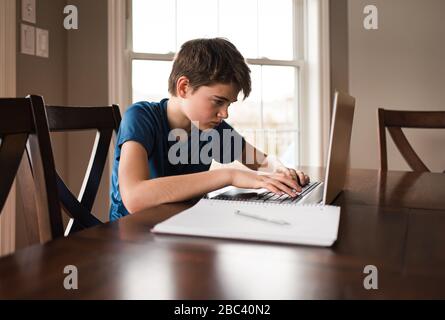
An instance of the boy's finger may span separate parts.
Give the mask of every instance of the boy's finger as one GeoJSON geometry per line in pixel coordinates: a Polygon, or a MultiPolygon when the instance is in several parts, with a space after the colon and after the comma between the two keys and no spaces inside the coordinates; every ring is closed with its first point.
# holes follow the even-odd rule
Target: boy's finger
{"type": "Polygon", "coordinates": [[[292,175],[291,169],[290,171],[288,168],[281,168],[280,171],[277,171],[287,176],[291,177],[292,175]]]}
{"type": "Polygon", "coordinates": [[[300,186],[303,186],[307,184],[307,182],[305,178],[305,174],[303,172],[299,171],[298,172],[298,177],[300,186]]]}
{"type": "Polygon", "coordinates": [[[281,194],[281,191],[277,188],[271,183],[268,183],[264,185],[264,189],[265,188],[272,192],[276,194],[281,194]]]}
{"type": "Polygon", "coordinates": [[[290,197],[294,197],[297,195],[292,190],[283,183],[277,180],[270,182],[277,187],[279,189],[290,196],[290,197]]]}
{"type": "MultiPolygon", "coordinates": [[[[303,186],[305,185],[304,178],[302,180],[301,175],[299,175],[299,171],[298,171],[294,169],[289,169],[291,173],[291,177],[296,181],[299,186],[303,186]]],[[[302,176],[304,177],[304,175],[302,176]]]]}
{"type": "Polygon", "coordinates": [[[282,177],[276,176],[275,179],[283,183],[293,189],[297,191],[297,192],[301,192],[301,188],[296,181],[297,180],[289,177],[282,177]]]}
{"type": "Polygon", "coordinates": [[[289,169],[290,174],[293,179],[297,180],[298,178],[297,173],[295,169],[289,169]]]}

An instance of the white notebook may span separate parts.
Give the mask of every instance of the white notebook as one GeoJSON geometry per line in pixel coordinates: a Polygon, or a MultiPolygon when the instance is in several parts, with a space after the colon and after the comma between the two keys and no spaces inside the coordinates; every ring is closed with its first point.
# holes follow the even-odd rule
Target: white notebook
{"type": "Polygon", "coordinates": [[[333,245],[337,238],[340,218],[340,207],[331,206],[266,203],[220,200],[203,198],[194,206],[157,225],[151,230],[154,233],[236,239],[282,243],[321,246],[327,247],[333,245]]]}

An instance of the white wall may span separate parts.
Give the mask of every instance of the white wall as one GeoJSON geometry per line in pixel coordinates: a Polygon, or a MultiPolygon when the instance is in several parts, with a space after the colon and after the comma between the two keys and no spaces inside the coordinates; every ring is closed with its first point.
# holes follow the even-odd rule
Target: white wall
{"type": "MultiPolygon", "coordinates": [[[[349,26],[349,85],[350,93],[357,98],[357,104],[351,149],[351,166],[357,168],[379,168],[376,111],[378,107],[409,110],[445,110],[445,0],[348,0],[349,26]],[[379,30],[368,31],[363,28],[364,7],[370,4],[376,5],[379,11],[379,30]]],[[[407,136],[416,151],[432,171],[442,172],[445,168],[445,130],[408,129],[407,136]]],[[[396,148],[389,136],[388,152],[389,170],[410,170],[396,148]]]]}

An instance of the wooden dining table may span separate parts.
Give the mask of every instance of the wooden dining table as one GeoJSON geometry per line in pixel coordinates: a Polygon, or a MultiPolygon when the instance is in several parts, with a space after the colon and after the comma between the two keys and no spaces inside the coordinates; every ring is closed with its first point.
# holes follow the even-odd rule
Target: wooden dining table
{"type": "MultiPolygon", "coordinates": [[[[0,299],[153,299],[157,300],[184,299],[259,300],[330,299],[445,299],[445,174],[352,169],[347,172],[346,186],[333,204],[341,207],[340,223],[337,242],[329,248],[171,235],[155,235],[149,231],[153,226],[193,205],[194,201],[164,205],[144,211],[40,245],[31,246],[0,259],[0,299]],[[65,272],[67,266],[74,266],[77,271],[77,289],[66,289],[64,283],[70,274],[65,272]],[[366,285],[371,274],[372,269],[373,288],[366,285]]],[[[324,168],[301,167],[314,180],[322,180],[324,168]]]]}

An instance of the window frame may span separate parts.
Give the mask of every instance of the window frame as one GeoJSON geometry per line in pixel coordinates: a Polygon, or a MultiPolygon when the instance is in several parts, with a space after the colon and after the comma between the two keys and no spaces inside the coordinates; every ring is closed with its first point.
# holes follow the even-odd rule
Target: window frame
{"type": "MultiPolygon", "coordinates": [[[[298,67],[301,74],[296,78],[297,102],[297,109],[295,121],[298,125],[298,135],[297,148],[299,165],[324,166],[326,162],[328,149],[331,114],[330,48],[329,25],[329,12],[330,0],[295,0],[294,10],[298,8],[294,21],[298,18],[301,27],[294,26],[294,30],[299,30],[293,35],[298,37],[301,44],[298,48],[294,48],[294,52],[298,52],[298,67]]],[[[109,97],[110,103],[119,103],[123,115],[127,106],[131,104],[132,81],[132,59],[129,48],[132,27],[131,22],[131,0],[109,0],[108,10],[109,14],[108,22],[109,30],[109,97]]],[[[139,58],[173,59],[173,53],[168,56],[151,55],[134,53],[134,57],[139,58]]],[[[260,63],[264,61],[253,59],[253,63],[260,63]]]]}

